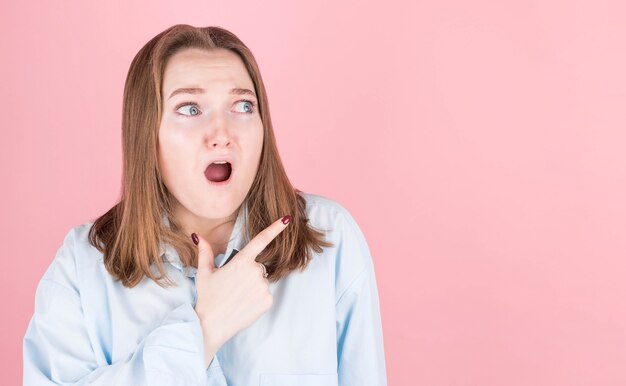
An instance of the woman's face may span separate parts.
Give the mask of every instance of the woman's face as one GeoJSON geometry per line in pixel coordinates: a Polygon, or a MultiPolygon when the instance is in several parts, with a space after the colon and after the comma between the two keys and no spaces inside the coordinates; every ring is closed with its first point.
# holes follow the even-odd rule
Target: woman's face
{"type": "Polygon", "coordinates": [[[257,172],[263,143],[263,127],[259,112],[254,85],[238,55],[226,49],[207,50],[192,48],[179,51],[170,58],[165,67],[162,87],[163,113],[158,135],[158,161],[164,183],[175,198],[175,212],[182,221],[199,223],[231,218],[246,196],[257,172]],[[227,165],[209,167],[212,161],[228,160],[232,169],[229,179],[221,185],[212,184],[209,179],[220,180],[229,175],[227,165]]]}

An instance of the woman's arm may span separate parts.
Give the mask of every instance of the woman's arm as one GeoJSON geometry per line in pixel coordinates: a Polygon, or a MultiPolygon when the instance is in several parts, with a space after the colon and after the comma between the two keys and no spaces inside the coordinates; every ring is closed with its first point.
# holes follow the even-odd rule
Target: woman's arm
{"type": "MultiPolygon", "coordinates": [[[[207,370],[205,362],[202,330],[198,317],[191,304],[183,304],[169,312],[162,322],[139,343],[134,352],[127,357],[109,365],[99,365],[92,347],[84,320],[80,295],[75,284],[77,274],[72,259],[71,237],[67,237],[53,264],[38,285],[35,297],[35,310],[23,340],[23,385],[29,385],[172,385],[227,385],[216,357],[207,370]]],[[[120,332],[110,331],[115,334],[120,332]]]]}
{"type": "Polygon", "coordinates": [[[360,229],[349,214],[345,223],[341,246],[339,247],[340,258],[351,261],[347,265],[345,260],[341,265],[353,267],[345,270],[359,272],[347,281],[347,288],[340,293],[336,303],[337,327],[337,349],[339,385],[360,386],[358,385],[380,386],[387,385],[382,328],[378,294],[373,263],[366,241],[360,229]]]}

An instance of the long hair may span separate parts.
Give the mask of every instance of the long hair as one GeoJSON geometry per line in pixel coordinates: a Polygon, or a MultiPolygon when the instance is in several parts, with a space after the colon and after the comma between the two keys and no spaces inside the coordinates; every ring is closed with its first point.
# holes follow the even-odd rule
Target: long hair
{"type": "Polygon", "coordinates": [[[268,280],[275,282],[297,268],[304,270],[311,258],[313,252],[322,253],[322,247],[332,247],[332,243],[324,240],[324,234],[310,225],[306,216],[305,200],[289,181],[279,156],[271,121],[266,91],[256,62],[250,50],[232,33],[220,27],[199,28],[180,24],[172,26],[151,39],[137,54],[131,63],[124,87],[122,128],[123,144],[123,171],[121,197],[118,203],[95,221],[89,233],[89,242],[103,254],[105,267],[110,274],[128,288],[136,286],[144,277],[148,277],[164,288],[175,285],[167,276],[160,254],[160,243],[169,243],[177,252],[183,265],[197,267],[197,249],[173,214],[173,197],[163,182],[158,165],[158,131],[162,114],[162,100],[161,89],[164,70],[169,58],[178,51],[187,48],[215,49],[224,48],[236,53],[242,59],[259,97],[259,111],[264,131],[262,152],[256,176],[239,210],[245,205],[248,215],[244,222],[244,236],[245,243],[284,214],[292,214],[291,224],[273,240],[256,259],[267,266],[268,280]],[[158,278],[151,268],[153,262],[159,271],[158,278]],[[168,219],[169,226],[163,222],[168,219]]]}

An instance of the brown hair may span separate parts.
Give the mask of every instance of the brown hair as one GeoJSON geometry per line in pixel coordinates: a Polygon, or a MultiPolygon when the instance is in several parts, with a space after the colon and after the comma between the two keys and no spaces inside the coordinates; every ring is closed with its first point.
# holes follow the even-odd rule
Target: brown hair
{"type": "Polygon", "coordinates": [[[232,33],[220,27],[199,28],[187,25],[174,25],[151,39],[137,54],[131,63],[124,87],[122,128],[123,144],[123,172],[121,198],[119,202],[95,221],[89,233],[90,243],[103,253],[105,267],[113,277],[127,287],[133,288],[146,276],[164,288],[175,284],[167,277],[160,255],[160,243],[169,243],[177,252],[183,265],[197,266],[197,249],[173,215],[172,197],[162,180],[158,165],[158,131],[162,114],[161,86],[166,63],[173,54],[184,48],[197,48],[206,49],[225,48],[240,56],[253,82],[259,101],[259,110],[264,130],[263,147],[257,174],[246,197],[239,209],[246,205],[248,215],[243,225],[245,243],[284,214],[292,214],[291,224],[273,240],[256,259],[267,266],[268,280],[275,282],[297,268],[305,269],[314,252],[322,252],[322,248],[334,245],[324,240],[324,234],[310,226],[306,217],[305,200],[289,181],[279,156],[271,122],[266,91],[256,62],[250,50],[232,33]],[[150,266],[156,264],[160,276],[156,277],[150,266]],[[169,229],[163,220],[164,216],[169,220],[169,229]]]}

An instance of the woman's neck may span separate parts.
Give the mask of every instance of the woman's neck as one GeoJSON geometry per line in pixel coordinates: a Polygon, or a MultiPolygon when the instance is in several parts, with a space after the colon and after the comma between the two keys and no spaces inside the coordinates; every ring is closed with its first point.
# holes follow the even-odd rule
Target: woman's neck
{"type": "Polygon", "coordinates": [[[192,232],[197,234],[207,241],[210,245],[214,256],[225,253],[232,232],[237,218],[237,211],[228,218],[220,219],[209,219],[196,216],[185,209],[175,211],[175,215],[185,232],[190,236],[192,232]]]}

